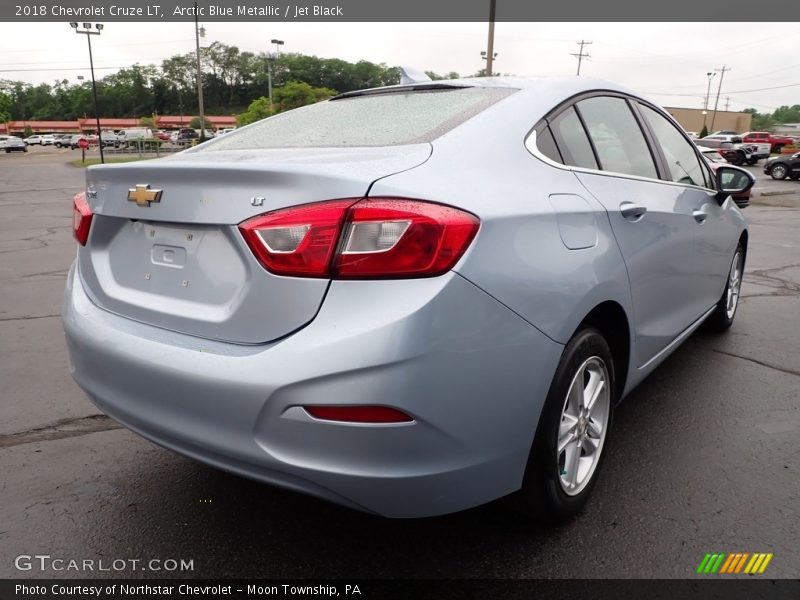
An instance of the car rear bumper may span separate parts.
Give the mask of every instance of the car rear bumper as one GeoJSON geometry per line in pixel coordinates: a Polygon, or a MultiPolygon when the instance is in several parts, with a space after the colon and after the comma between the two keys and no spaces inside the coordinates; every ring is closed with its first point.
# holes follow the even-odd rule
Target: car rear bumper
{"type": "Polygon", "coordinates": [[[393,517],[418,517],[461,511],[518,490],[541,409],[562,348],[487,294],[455,273],[429,279],[384,282],[334,281],[315,321],[293,334],[269,345],[244,346],[204,340],[141,324],[96,307],[86,295],[74,266],[68,278],[63,316],[73,376],[101,410],[135,432],[167,448],[225,470],[371,512],[393,517]],[[413,423],[372,425],[317,421],[300,407],[315,404],[377,404],[395,407],[414,417],[413,423]]]}

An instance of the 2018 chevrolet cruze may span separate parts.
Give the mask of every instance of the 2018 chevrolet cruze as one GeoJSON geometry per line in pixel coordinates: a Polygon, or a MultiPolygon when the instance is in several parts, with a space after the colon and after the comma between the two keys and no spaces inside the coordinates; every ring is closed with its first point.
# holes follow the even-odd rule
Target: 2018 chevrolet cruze
{"type": "Polygon", "coordinates": [[[74,377],[100,409],[132,430],[165,447],[232,472],[389,517],[415,517],[453,512],[513,494],[520,509],[550,521],[571,517],[585,504],[605,455],[615,405],[702,323],[725,330],[734,320],[748,242],[745,219],[729,196],[752,187],[753,177],[737,167],[720,166],[715,176],[680,127],[657,106],[614,84],[581,77],[554,79],[476,79],[403,85],[355,92],[269,118],[174,156],[156,161],[89,168],[85,192],[74,199],[74,233],[80,245],[68,279],[63,317],[74,377]]]}

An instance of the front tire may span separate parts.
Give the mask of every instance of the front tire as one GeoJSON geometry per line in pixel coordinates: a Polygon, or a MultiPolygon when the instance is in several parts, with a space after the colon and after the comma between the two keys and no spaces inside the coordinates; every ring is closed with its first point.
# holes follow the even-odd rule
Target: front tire
{"type": "Polygon", "coordinates": [[[706,322],[706,328],[711,331],[722,332],[730,328],[734,321],[739,302],[744,266],[744,251],[741,243],[738,244],[732,261],[726,286],[722,296],[716,306],[713,312],[706,322]]]}
{"type": "Polygon", "coordinates": [[[517,509],[529,516],[550,523],[562,522],[578,514],[585,505],[597,479],[613,414],[613,407],[616,396],[613,360],[609,345],[599,331],[593,328],[585,328],[576,333],[564,349],[545,402],[526,468],[522,488],[512,499],[517,509]]]}
{"type": "Polygon", "coordinates": [[[789,172],[787,167],[782,164],[778,164],[773,166],[770,170],[770,175],[773,179],[778,180],[782,180],[786,178],[789,172]]]}

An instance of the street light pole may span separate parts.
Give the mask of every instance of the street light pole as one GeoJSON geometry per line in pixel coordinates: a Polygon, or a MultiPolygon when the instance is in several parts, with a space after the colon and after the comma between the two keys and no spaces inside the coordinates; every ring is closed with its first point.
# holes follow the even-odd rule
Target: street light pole
{"type": "MultiPolygon", "coordinates": [[[[201,36],[201,29],[198,23],[198,10],[197,1],[195,0],[194,5],[195,28],[196,42],[196,59],[197,81],[198,104],[200,123],[201,121],[201,132],[200,139],[202,142],[205,138],[205,124],[204,109],[203,94],[202,77],[200,51],[200,45],[199,40],[201,36]]],[[[204,28],[202,31],[203,37],[205,33],[204,28]]]]}
{"type": "Polygon", "coordinates": [[[490,0],[490,7],[489,24],[486,57],[486,76],[490,78],[493,74],[493,63],[495,56],[493,48],[494,44],[495,15],[496,9],[496,0],[490,0]]]}
{"type": "Polygon", "coordinates": [[[93,65],[93,58],[91,40],[91,35],[99,35],[104,26],[101,24],[95,24],[96,31],[92,29],[92,23],[82,22],[83,30],[78,29],[78,22],[71,22],[70,25],[77,33],[87,35],[87,40],[88,44],[92,82],[93,95],[95,110],[95,117],[98,137],[98,141],[100,152],[101,164],[104,164],[104,156],[103,143],[99,116],[98,101],[96,83],[93,65]]]}
{"type": "Polygon", "coordinates": [[[284,40],[273,39],[269,42],[276,45],[276,50],[275,54],[267,52],[268,81],[268,94],[270,106],[270,111],[272,108],[273,98],[272,89],[273,85],[272,76],[272,70],[274,61],[279,57],[280,51],[280,46],[284,44],[284,40]]]}

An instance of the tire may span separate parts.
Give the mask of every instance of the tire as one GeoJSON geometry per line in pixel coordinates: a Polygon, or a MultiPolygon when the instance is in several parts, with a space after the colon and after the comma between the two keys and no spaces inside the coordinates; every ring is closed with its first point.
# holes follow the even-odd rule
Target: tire
{"type": "Polygon", "coordinates": [[[786,178],[789,173],[788,167],[782,164],[777,164],[772,166],[770,170],[770,175],[773,179],[778,180],[782,180],[786,178]]]}
{"type": "Polygon", "coordinates": [[[745,255],[742,245],[739,243],[734,254],[729,271],[725,289],[713,312],[704,324],[705,329],[716,332],[723,332],[730,328],[735,318],[740,296],[741,283],[744,269],[745,255]]]}
{"type": "Polygon", "coordinates": [[[735,153],[735,157],[732,162],[735,166],[740,166],[744,164],[745,160],[743,153],[739,152],[735,153]]]}
{"type": "Polygon", "coordinates": [[[751,165],[755,165],[758,161],[760,159],[756,158],[751,158],[747,160],[747,164],[753,166],[751,165]]]}
{"type": "Polygon", "coordinates": [[[597,329],[585,328],[576,333],[564,349],[543,408],[526,468],[521,490],[509,499],[515,509],[530,517],[550,523],[564,522],[582,511],[596,482],[607,445],[607,433],[611,425],[616,394],[613,360],[609,345],[597,329]],[[596,382],[600,383],[589,413],[586,409],[585,395],[596,382]]]}

